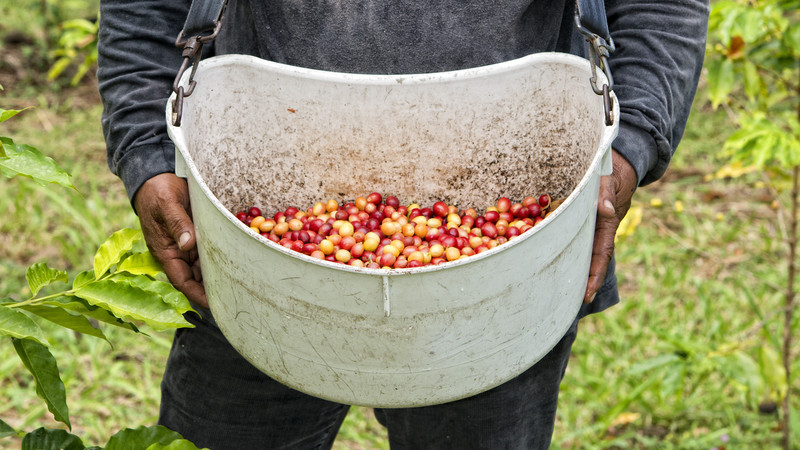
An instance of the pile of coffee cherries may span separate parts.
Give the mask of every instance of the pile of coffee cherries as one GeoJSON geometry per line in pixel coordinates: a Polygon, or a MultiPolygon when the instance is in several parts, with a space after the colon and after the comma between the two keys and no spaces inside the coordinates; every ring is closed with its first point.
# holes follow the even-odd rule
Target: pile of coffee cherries
{"type": "Polygon", "coordinates": [[[422,207],[417,204],[401,205],[397,197],[372,193],[343,205],[334,200],[319,202],[306,210],[290,207],[269,217],[262,216],[262,210],[255,206],[236,213],[236,217],[255,232],[280,245],[315,258],[358,267],[393,269],[410,268],[441,264],[481,253],[515,239],[541,222],[556,207],[549,194],[527,197],[517,204],[503,196],[482,214],[473,209],[460,210],[439,200],[429,207],[422,207]]]}

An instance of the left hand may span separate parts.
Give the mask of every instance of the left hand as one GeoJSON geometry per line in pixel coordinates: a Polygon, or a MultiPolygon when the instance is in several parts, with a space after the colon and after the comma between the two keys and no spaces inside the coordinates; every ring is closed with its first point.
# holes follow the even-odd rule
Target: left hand
{"type": "Polygon", "coordinates": [[[638,182],[635,170],[625,158],[612,149],[613,174],[601,177],[598,204],[597,217],[588,282],[584,298],[584,303],[590,303],[602,285],[614,250],[614,239],[618,226],[630,207],[632,196],[637,186],[638,182]]]}

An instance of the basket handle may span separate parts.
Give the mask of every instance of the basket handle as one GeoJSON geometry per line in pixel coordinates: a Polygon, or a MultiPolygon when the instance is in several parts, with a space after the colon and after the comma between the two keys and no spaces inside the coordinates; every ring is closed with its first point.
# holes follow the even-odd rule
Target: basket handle
{"type": "Polygon", "coordinates": [[[613,106],[610,93],[613,89],[613,80],[608,63],[608,56],[616,50],[609,30],[604,1],[600,0],[576,0],[576,7],[575,20],[577,29],[586,39],[588,43],[589,55],[592,71],[590,83],[595,93],[603,96],[605,119],[607,127],[614,123],[613,113],[613,106]],[[600,85],[596,72],[598,67],[603,71],[608,82],[600,85]]]}
{"type": "Polygon", "coordinates": [[[176,95],[172,109],[172,121],[174,126],[179,127],[181,123],[183,108],[183,99],[192,93],[196,84],[194,76],[202,56],[202,48],[204,44],[215,39],[220,32],[222,20],[227,0],[192,0],[186,21],[174,44],[183,49],[182,54],[183,60],[180,68],[173,83],[173,90],[176,95]],[[179,82],[188,68],[192,68],[186,90],[179,82]]]}

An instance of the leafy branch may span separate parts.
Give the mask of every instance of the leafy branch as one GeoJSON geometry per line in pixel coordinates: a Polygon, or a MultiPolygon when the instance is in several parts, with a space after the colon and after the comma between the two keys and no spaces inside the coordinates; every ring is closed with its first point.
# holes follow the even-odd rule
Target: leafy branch
{"type": "MultiPolygon", "coordinates": [[[[163,269],[148,251],[134,252],[134,245],[143,239],[141,230],[123,229],[112,234],[96,251],[91,269],[78,273],[70,285],[67,271],[51,268],[45,263],[37,263],[27,268],[25,275],[31,295],[26,299],[0,298],[0,336],[8,336],[21,361],[35,381],[36,393],[45,403],[55,419],[72,430],[64,385],[46,333],[36,320],[42,319],[67,329],[108,341],[98,323],[103,323],[141,334],[138,325],[143,324],[156,331],[161,331],[193,326],[183,315],[187,313],[196,313],[186,297],[163,279],[163,269]],[[70,286],[57,291],[53,285],[65,283],[70,286]]],[[[10,138],[0,135],[0,172],[8,178],[23,176],[45,186],[55,184],[74,189],[70,174],[34,147],[16,143],[10,138]]],[[[177,433],[161,426],[121,430],[110,438],[106,450],[137,448],[152,450],[197,450],[196,446],[177,433]]],[[[65,430],[39,428],[26,434],[15,429],[0,419],[0,438],[23,435],[22,450],[69,450],[102,449],[98,447],[86,447],[79,437],[65,430]]],[[[0,122],[4,122],[25,110],[0,110],[0,122]]]]}
{"type": "MultiPolygon", "coordinates": [[[[788,208],[782,201],[778,204],[790,219],[784,237],[788,248],[786,265],[787,269],[782,347],[783,369],[779,381],[773,377],[769,382],[787,386],[779,392],[782,415],[782,447],[788,450],[791,446],[790,394],[791,380],[790,370],[792,337],[791,329],[796,293],[795,280],[797,276],[798,220],[800,197],[800,75],[800,0],[764,0],[758,1],[726,0],[715,3],[710,17],[708,63],[709,99],[714,107],[724,105],[737,116],[738,129],[725,143],[723,152],[732,163],[750,166],[759,171],[767,171],[775,174],[790,173],[790,185],[787,190],[775,185],[775,191],[788,193],[788,208]]],[[[773,177],[777,184],[782,177],[773,177]]]]}

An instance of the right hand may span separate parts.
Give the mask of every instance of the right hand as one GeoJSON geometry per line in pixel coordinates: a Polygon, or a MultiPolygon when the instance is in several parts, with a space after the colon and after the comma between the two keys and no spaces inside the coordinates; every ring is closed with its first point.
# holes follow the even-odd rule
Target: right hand
{"type": "Polygon", "coordinates": [[[172,173],[162,173],[147,180],[136,193],[133,204],[139,217],[144,237],[151,254],[160,262],[170,282],[191,301],[204,308],[209,308],[203,284],[198,258],[195,229],[191,217],[187,182],[172,173]]]}

